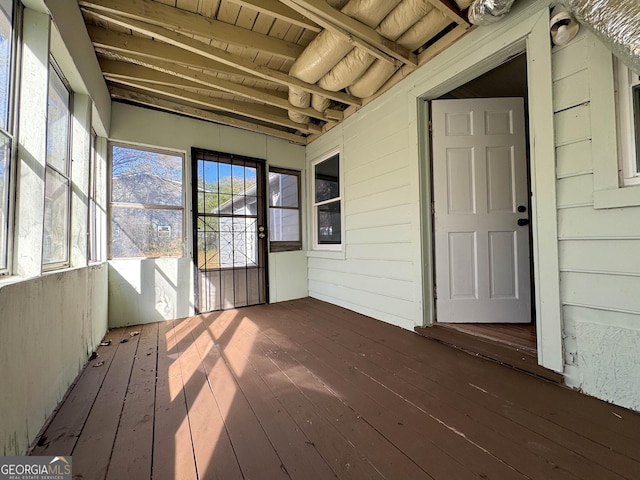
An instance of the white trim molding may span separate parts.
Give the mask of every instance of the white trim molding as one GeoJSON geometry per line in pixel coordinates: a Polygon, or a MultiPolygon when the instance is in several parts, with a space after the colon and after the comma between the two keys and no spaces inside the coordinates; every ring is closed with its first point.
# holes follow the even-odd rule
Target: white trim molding
{"type": "MultiPolygon", "coordinates": [[[[424,127],[426,116],[427,100],[434,99],[490,70],[523,51],[527,53],[529,103],[533,246],[533,261],[538,342],[538,364],[557,372],[563,372],[562,312],[560,303],[555,157],[552,96],[551,51],[549,31],[549,1],[520,2],[504,20],[490,27],[477,27],[424,67],[425,75],[415,72],[416,80],[408,98],[410,114],[409,129],[411,155],[421,159],[421,165],[430,165],[429,140],[424,127]]],[[[427,241],[423,241],[423,287],[424,323],[428,325],[434,322],[431,294],[433,290],[433,254],[427,241]]],[[[425,168],[421,191],[422,203],[430,202],[428,168],[425,168]]],[[[423,220],[423,239],[430,237],[432,231],[427,208],[423,220]]]]}

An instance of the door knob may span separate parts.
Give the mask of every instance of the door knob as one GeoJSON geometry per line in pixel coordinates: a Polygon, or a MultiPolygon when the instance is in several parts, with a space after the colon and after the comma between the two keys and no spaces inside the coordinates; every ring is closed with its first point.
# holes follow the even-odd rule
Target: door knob
{"type": "Polygon", "coordinates": [[[517,207],[517,211],[521,213],[522,213],[526,212],[527,208],[523,205],[521,205],[517,207]]]}
{"type": "Polygon", "coordinates": [[[521,218],[517,220],[517,224],[520,226],[525,226],[529,224],[529,219],[525,218],[521,218]]]}

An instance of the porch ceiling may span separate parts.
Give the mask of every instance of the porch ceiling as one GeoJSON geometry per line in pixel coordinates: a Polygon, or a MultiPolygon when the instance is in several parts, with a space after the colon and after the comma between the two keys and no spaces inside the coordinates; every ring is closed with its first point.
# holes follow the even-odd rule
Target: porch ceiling
{"type": "Polygon", "coordinates": [[[465,11],[448,0],[422,0],[430,8],[438,10],[446,20],[434,33],[423,33],[426,41],[411,51],[384,37],[374,29],[330,6],[340,7],[346,0],[191,0],[79,0],[88,30],[113,99],[267,134],[301,144],[331,128],[462,36],[469,28],[465,11]],[[369,98],[356,98],[343,89],[332,92],[289,75],[289,69],[311,41],[325,29],[333,32],[374,56],[394,64],[399,72],[369,98]],[[321,113],[309,107],[293,107],[288,100],[289,86],[331,99],[330,107],[321,113]],[[293,122],[288,115],[288,110],[310,119],[303,123],[293,122]]]}

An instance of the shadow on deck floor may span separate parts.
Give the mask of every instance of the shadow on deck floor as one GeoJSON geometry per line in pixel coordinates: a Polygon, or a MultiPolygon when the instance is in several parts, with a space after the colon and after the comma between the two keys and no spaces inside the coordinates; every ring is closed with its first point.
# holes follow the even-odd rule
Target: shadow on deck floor
{"type": "Polygon", "coordinates": [[[81,373],[32,450],[36,455],[72,455],[75,478],[90,479],[319,479],[573,479],[640,479],[640,415],[489,361],[463,353],[435,341],[326,303],[310,298],[288,302],[213,313],[185,319],[109,331],[111,345],[98,348],[99,355],[81,373]]]}

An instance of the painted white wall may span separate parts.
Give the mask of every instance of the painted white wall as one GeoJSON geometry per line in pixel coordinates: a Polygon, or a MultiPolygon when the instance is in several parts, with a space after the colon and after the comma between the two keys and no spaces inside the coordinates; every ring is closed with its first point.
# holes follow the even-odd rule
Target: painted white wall
{"type": "Polygon", "coordinates": [[[568,46],[553,48],[554,101],[556,140],[559,249],[561,280],[561,296],[564,320],[564,355],[566,380],[569,385],[581,388],[585,393],[640,411],[640,302],[640,263],[637,252],[640,248],[640,186],[618,187],[617,178],[618,163],[616,143],[612,54],[588,30],[584,29],[568,46]]]}
{"type": "MultiPolygon", "coordinates": [[[[194,313],[193,264],[191,258],[191,237],[190,156],[192,147],[196,147],[266,160],[268,165],[304,170],[305,151],[303,147],[275,138],[243,130],[185,117],[114,102],[112,108],[111,140],[144,146],[161,148],[185,153],[185,171],[185,225],[187,240],[184,258],[138,259],[116,260],[110,262],[109,275],[109,324],[113,327],[136,323],[144,323],[187,316],[194,313]]],[[[294,252],[270,253],[268,259],[270,289],[269,302],[275,302],[307,296],[306,256],[304,251],[294,252]]]]}
{"type": "Polygon", "coordinates": [[[93,266],[52,273],[0,287],[0,368],[3,387],[0,392],[0,455],[17,455],[24,454],[49,416],[63,396],[103,337],[107,329],[107,264],[93,266]]]}

